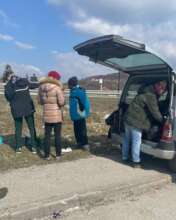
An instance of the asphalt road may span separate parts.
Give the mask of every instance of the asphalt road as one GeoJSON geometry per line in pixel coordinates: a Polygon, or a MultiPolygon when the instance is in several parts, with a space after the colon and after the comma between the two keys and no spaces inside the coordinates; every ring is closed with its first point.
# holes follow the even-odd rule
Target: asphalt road
{"type": "Polygon", "coordinates": [[[68,216],[62,216],[55,219],[72,220],[172,220],[176,219],[176,184],[174,183],[166,186],[164,188],[151,190],[151,191],[147,193],[140,196],[134,197],[130,197],[124,201],[118,202],[104,206],[95,207],[89,210],[80,210],[73,212],[68,216]]]}
{"type": "Polygon", "coordinates": [[[143,169],[132,169],[127,165],[121,174],[118,169],[115,178],[119,177],[119,180],[124,175],[130,175],[131,182],[127,182],[131,184],[134,180],[131,179],[132,175],[136,176],[136,180],[138,184],[142,179],[142,175],[139,182],[138,175],[140,172],[144,172],[148,174],[152,172],[167,174],[172,176],[172,180],[169,184],[159,185],[155,187],[148,187],[148,190],[144,192],[140,192],[136,194],[130,193],[134,191],[129,188],[129,193],[121,199],[120,193],[116,200],[110,199],[107,201],[106,198],[104,203],[98,204],[93,202],[87,206],[76,205],[72,208],[70,208],[63,212],[58,209],[49,216],[40,219],[36,218],[35,220],[50,220],[54,219],[59,220],[59,219],[64,220],[144,220],[165,220],[176,219],[176,190],[175,175],[168,172],[167,166],[167,162],[163,160],[158,159],[143,155],[143,169]],[[126,172],[130,169],[132,172],[130,173],[126,172]]]}
{"type": "Polygon", "coordinates": [[[0,174],[0,187],[8,187],[8,193],[6,197],[1,200],[0,213],[0,219],[5,220],[5,219],[22,220],[42,218],[44,216],[49,216],[49,219],[67,218],[64,215],[68,213],[70,214],[68,218],[73,219],[80,219],[83,215],[85,220],[91,212],[94,208],[97,217],[89,219],[104,219],[101,217],[99,218],[99,207],[104,206],[102,210],[104,211],[105,219],[111,220],[113,218],[106,217],[109,211],[105,211],[115,203],[114,207],[122,202],[127,201],[135,200],[135,198],[152,190],[163,186],[174,181],[172,174],[168,172],[163,161],[150,158],[144,158],[143,169],[135,169],[130,166],[122,165],[120,154],[116,153],[113,157],[109,156],[92,156],[88,158],[70,162],[50,164],[40,166],[36,166],[14,170],[0,174]],[[83,210],[86,212],[79,212],[77,217],[73,218],[76,213],[71,211],[75,210],[83,210]]]}

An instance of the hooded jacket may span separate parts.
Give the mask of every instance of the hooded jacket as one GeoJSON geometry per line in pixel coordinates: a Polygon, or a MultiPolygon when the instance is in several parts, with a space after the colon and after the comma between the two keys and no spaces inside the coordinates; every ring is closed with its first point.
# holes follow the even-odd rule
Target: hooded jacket
{"type": "Polygon", "coordinates": [[[11,80],[9,80],[5,86],[5,96],[8,101],[9,101],[11,109],[12,114],[14,118],[25,117],[30,115],[35,112],[33,101],[31,97],[29,92],[30,86],[30,84],[26,78],[21,78],[15,77],[11,80]]]}
{"type": "Polygon", "coordinates": [[[38,98],[39,96],[39,102],[42,106],[43,104],[43,118],[45,123],[55,123],[62,122],[63,120],[62,107],[64,106],[65,102],[64,96],[63,89],[61,82],[55,79],[50,78],[52,77],[48,77],[40,81],[39,93],[38,98]]]}
{"type": "Polygon", "coordinates": [[[72,121],[79,120],[85,118],[87,118],[90,114],[90,105],[89,100],[86,93],[85,89],[82,88],[78,85],[77,85],[70,90],[69,103],[70,109],[69,107],[70,112],[70,116],[72,121]]]}
{"type": "Polygon", "coordinates": [[[124,116],[124,122],[132,126],[141,130],[149,130],[151,127],[151,117],[159,123],[162,123],[163,119],[163,118],[160,112],[158,104],[158,98],[154,90],[153,86],[149,86],[140,91],[140,94],[137,95],[129,106],[127,111],[124,116]]]}

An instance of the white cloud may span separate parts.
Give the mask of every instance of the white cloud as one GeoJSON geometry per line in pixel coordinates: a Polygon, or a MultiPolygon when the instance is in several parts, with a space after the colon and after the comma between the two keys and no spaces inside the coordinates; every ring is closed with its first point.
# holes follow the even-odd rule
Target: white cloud
{"type": "Polygon", "coordinates": [[[98,2],[91,0],[76,0],[72,1],[68,0],[48,0],[48,3],[60,7],[62,4],[62,7],[65,7],[65,11],[72,10],[73,15],[78,16],[76,8],[82,9],[89,17],[94,16],[98,17],[103,18],[110,21],[130,23],[134,22],[135,23],[142,20],[143,23],[147,23],[156,18],[158,21],[169,18],[175,13],[176,9],[176,4],[175,0],[170,0],[168,5],[168,1],[164,0],[154,0],[156,1],[150,0],[137,1],[125,0],[102,0],[98,2]]]}
{"type": "Polygon", "coordinates": [[[0,41],[12,41],[18,48],[28,50],[36,49],[36,47],[30,44],[24,43],[19,41],[15,41],[14,37],[10,35],[5,34],[1,34],[0,32],[0,41]]]}
{"type": "Polygon", "coordinates": [[[63,1],[61,0],[48,0],[48,3],[51,4],[55,5],[59,5],[63,4],[63,1]]]}
{"type": "Polygon", "coordinates": [[[77,75],[80,79],[81,78],[87,77],[93,75],[105,74],[109,73],[114,72],[113,70],[106,67],[104,67],[98,64],[95,64],[91,62],[85,57],[80,56],[74,52],[66,53],[59,53],[55,54],[55,62],[56,62],[55,66],[57,71],[61,72],[62,78],[63,81],[67,80],[69,77],[77,75]]]}
{"type": "Polygon", "coordinates": [[[0,9],[0,15],[1,19],[6,20],[8,19],[8,17],[4,11],[0,9]]]}
{"type": "Polygon", "coordinates": [[[48,3],[57,7],[62,7],[63,14],[65,14],[65,22],[75,30],[80,33],[86,34],[88,38],[109,34],[115,34],[123,36],[128,39],[141,42],[146,44],[155,50],[162,58],[167,59],[172,66],[176,66],[176,48],[175,44],[176,40],[176,1],[172,0],[168,1],[164,0],[145,0],[141,1],[121,0],[101,0],[101,2],[97,2],[92,0],[73,0],[75,1],[67,0],[48,0],[48,3]]]}
{"type": "Polygon", "coordinates": [[[7,41],[11,41],[15,38],[12,36],[8,35],[0,34],[0,40],[7,41]]]}
{"type": "Polygon", "coordinates": [[[130,31],[132,31],[130,25],[114,25],[100,19],[95,17],[91,17],[93,18],[86,19],[82,21],[69,22],[70,25],[74,28],[81,32],[90,33],[94,33],[94,35],[99,35],[112,33],[113,34],[117,34],[124,35],[130,31]]]}
{"type": "Polygon", "coordinates": [[[1,20],[3,24],[11,27],[15,27],[15,28],[19,27],[19,25],[11,21],[11,20],[7,14],[2,10],[0,8],[0,22],[1,20]]]}
{"type": "Polygon", "coordinates": [[[12,68],[16,75],[17,74],[19,76],[24,76],[22,77],[26,76],[27,73],[29,76],[33,74],[34,73],[39,76],[43,75],[42,74],[42,70],[41,72],[40,68],[37,67],[29,64],[29,65],[24,64],[20,64],[13,62],[2,62],[4,63],[0,63],[0,74],[2,75],[3,72],[5,68],[6,64],[10,64],[12,68]]]}
{"type": "Polygon", "coordinates": [[[51,54],[55,55],[58,54],[58,51],[54,50],[50,52],[52,53],[51,54]]]}
{"type": "Polygon", "coordinates": [[[27,44],[19,41],[15,41],[14,37],[10,35],[5,34],[1,34],[0,32],[0,41],[12,41],[18,48],[28,50],[36,49],[36,47],[30,44],[27,44]]]}
{"type": "Polygon", "coordinates": [[[35,49],[36,47],[32,45],[24,43],[19,41],[15,41],[15,45],[19,48],[29,50],[35,49]]]}
{"type": "Polygon", "coordinates": [[[144,26],[141,24],[127,24],[121,25],[111,24],[107,22],[97,18],[91,18],[89,19],[77,22],[70,22],[69,24],[78,31],[88,33],[86,34],[95,33],[92,35],[96,36],[109,34],[115,34],[120,35],[135,41],[143,42],[152,48],[158,53],[159,53],[161,57],[167,59],[170,64],[175,65],[176,63],[176,52],[175,54],[176,48],[175,44],[176,40],[176,24],[174,23],[169,22],[158,24],[158,26],[154,28],[152,25],[148,25],[144,26]],[[168,31],[163,31],[163,30],[167,30],[168,31]],[[136,31],[133,30],[138,30],[136,31]]]}

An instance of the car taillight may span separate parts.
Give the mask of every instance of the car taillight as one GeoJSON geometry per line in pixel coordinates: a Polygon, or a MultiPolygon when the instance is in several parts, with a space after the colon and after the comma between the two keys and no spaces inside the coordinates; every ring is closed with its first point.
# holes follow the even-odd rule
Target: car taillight
{"type": "Polygon", "coordinates": [[[162,130],[161,141],[171,142],[173,138],[172,129],[172,125],[170,121],[169,120],[168,118],[165,122],[162,130]]]}

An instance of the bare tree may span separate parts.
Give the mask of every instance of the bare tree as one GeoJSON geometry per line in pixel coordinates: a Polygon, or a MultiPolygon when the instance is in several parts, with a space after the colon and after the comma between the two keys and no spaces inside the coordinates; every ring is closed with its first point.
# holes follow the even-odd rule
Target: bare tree
{"type": "Polygon", "coordinates": [[[8,63],[5,67],[5,69],[3,73],[3,79],[2,77],[4,83],[5,82],[6,82],[10,75],[14,74],[14,73],[10,65],[8,63]]]}

